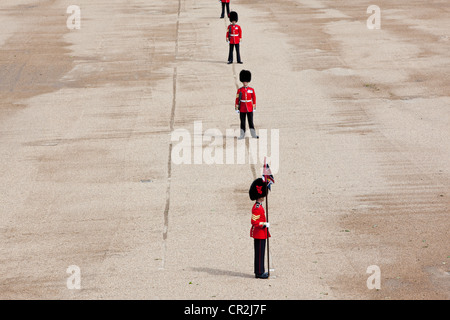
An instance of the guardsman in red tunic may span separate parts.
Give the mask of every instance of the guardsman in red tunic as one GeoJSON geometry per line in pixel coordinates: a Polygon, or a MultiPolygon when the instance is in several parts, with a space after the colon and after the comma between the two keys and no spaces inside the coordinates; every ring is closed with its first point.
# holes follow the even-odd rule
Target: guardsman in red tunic
{"type": "Polygon", "coordinates": [[[249,83],[251,80],[251,72],[247,70],[242,70],[240,73],[240,80],[244,85],[238,89],[236,96],[235,105],[235,109],[240,115],[240,136],[238,139],[245,139],[246,123],[246,118],[247,118],[250,130],[251,136],[256,139],[260,138],[256,134],[253,121],[253,113],[256,109],[256,97],[255,90],[251,87],[249,87],[249,83]]]}
{"type": "Polygon", "coordinates": [[[266,220],[265,213],[262,203],[267,192],[265,182],[260,178],[254,181],[251,186],[249,192],[250,199],[256,201],[252,209],[251,224],[250,235],[254,240],[254,272],[256,278],[267,279],[269,276],[264,267],[264,260],[266,243],[266,239],[271,236],[269,231],[268,233],[269,224],[266,220]]]}
{"type": "Polygon", "coordinates": [[[229,49],[228,64],[233,63],[233,50],[235,47],[236,51],[237,63],[242,64],[240,53],[240,44],[242,36],[242,30],[240,26],[236,24],[238,20],[238,14],[232,10],[229,15],[230,20],[231,24],[227,27],[226,40],[229,44],[229,49]]]}
{"type": "Polygon", "coordinates": [[[218,0],[221,2],[222,6],[222,12],[220,18],[224,18],[225,10],[225,6],[227,11],[227,16],[229,16],[230,12],[230,0],[218,0]]]}

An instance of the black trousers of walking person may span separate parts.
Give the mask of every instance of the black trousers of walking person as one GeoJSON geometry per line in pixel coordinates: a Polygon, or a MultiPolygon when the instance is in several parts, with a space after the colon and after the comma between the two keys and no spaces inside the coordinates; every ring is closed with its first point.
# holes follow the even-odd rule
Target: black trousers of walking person
{"type": "Polygon", "coordinates": [[[266,243],[266,239],[254,239],[254,271],[255,275],[261,275],[265,273],[265,264],[264,266],[265,259],[264,261],[266,243]]]}
{"type": "Polygon", "coordinates": [[[231,44],[230,42],[229,47],[229,52],[228,61],[229,63],[233,62],[233,52],[235,47],[236,52],[236,56],[238,64],[239,63],[241,63],[240,50],[240,45],[238,44],[231,44]]]}
{"type": "Polygon", "coordinates": [[[254,137],[257,135],[256,134],[253,121],[253,112],[240,112],[240,131],[241,137],[244,137],[245,136],[246,126],[246,118],[247,118],[250,130],[252,137],[254,137]]]}
{"type": "Polygon", "coordinates": [[[229,3],[225,3],[223,2],[221,3],[222,5],[222,10],[221,17],[219,18],[224,18],[225,8],[226,6],[227,16],[229,16],[230,10],[229,3]]]}

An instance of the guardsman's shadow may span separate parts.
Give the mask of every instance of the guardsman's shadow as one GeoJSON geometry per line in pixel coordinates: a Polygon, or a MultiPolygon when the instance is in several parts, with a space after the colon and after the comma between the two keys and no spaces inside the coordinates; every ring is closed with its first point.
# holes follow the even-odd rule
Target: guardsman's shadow
{"type": "Polygon", "coordinates": [[[177,59],[180,60],[195,62],[212,63],[223,64],[227,64],[227,63],[226,59],[222,60],[213,60],[197,59],[177,59]]]}
{"type": "Polygon", "coordinates": [[[254,278],[254,275],[245,273],[237,272],[226,270],[216,269],[204,267],[195,267],[190,269],[194,270],[192,271],[200,272],[204,272],[212,275],[216,275],[221,276],[219,275],[228,276],[238,277],[245,278],[254,278]]]}

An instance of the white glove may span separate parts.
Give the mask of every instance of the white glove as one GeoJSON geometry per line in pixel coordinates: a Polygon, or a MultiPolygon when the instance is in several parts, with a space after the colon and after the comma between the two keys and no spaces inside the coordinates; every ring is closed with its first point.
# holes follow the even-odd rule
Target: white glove
{"type": "Polygon", "coordinates": [[[234,111],[238,114],[240,113],[240,112],[238,108],[237,110],[234,111]]]}
{"type": "Polygon", "coordinates": [[[261,222],[260,225],[264,228],[269,228],[270,224],[271,223],[265,222],[261,222]]]}

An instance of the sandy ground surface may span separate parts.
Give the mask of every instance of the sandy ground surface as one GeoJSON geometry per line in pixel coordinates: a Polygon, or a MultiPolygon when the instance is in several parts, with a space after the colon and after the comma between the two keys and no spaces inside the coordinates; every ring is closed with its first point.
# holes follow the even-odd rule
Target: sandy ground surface
{"type": "Polygon", "coordinates": [[[232,0],[231,9],[238,11],[243,34],[241,53],[244,64],[227,65],[226,20],[221,19],[217,0],[118,0],[99,3],[83,0],[73,2],[81,7],[81,30],[70,30],[66,27],[68,1],[3,0],[0,6],[0,193],[0,299],[450,299],[450,164],[450,78],[450,6],[447,0],[357,1],[284,0],[264,1],[232,0]],[[233,105],[240,69],[251,69],[258,102],[255,123],[258,131],[279,132],[278,148],[271,141],[267,156],[279,159],[276,181],[269,198],[271,230],[271,278],[266,281],[253,279],[253,240],[249,237],[251,206],[247,193],[251,181],[259,176],[262,165],[246,159],[245,164],[174,164],[171,151],[178,145],[170,138],[173,130],[186,129],[195,140],[194,121],[202,121],[202,131],[217,129],[230,139],[225,130],[239,127],[233,105]],[[381,8],[381,30],[367,29],[368,7],[374,3],[381,8]],[[77,265],[81,272],[81,290],[67,289],[68,266],[77,265]],[[380,267],[381,289],[367,289],[368,266],[380,267]]]}

